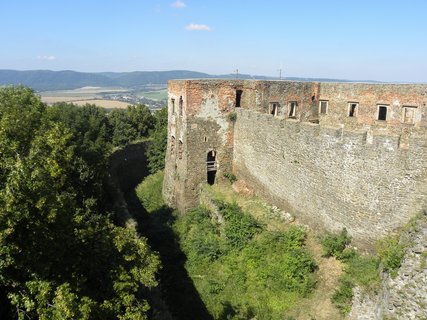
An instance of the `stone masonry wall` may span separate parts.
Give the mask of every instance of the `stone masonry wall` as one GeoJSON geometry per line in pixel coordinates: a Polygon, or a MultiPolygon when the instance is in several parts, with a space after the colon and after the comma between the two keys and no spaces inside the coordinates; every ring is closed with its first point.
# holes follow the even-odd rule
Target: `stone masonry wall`
{"type": "Polygon", "coordinates": [[[163,193],[168,204],[178,208],[182,212],[197,205],[200,185],[207,182],[207,154],[212,151],[215,153],[217,166],[217,176],[221,176],[225,172],[232,172],[233,144],[233,124],[226,116],[234,109],[235,99],[235,89],[234,84],[226,86],[223,82],[197,81],[185,81],[170,81],[169,86],[169,103],[168,146],[166,154],[166,163],[163,193]],[[182,111],[180,108],[179,101],[182,97],[182,111]],[[172,105],[171,99],[174,99],[175,109],[172,105]]]}
{"type": "Polygon", "coordinates": [[[276,205],[292,212],[299,218],[310,225],[337,231],[345,227],[355,239],[361,242],[370,242],[405,224],[413,214],[426,207],[427,179],[427,142],[424,135],[414,133],[406,138],[403,146],[400,136],[374,134],[363,130],[346,131],[342,128],[327,127],[316,124],[300,122],[290,119],[281,119],[270,115],[247,110],[238,110],[235,126],[233,167],[239,179],[243,179],[256,190],[258,194],[266,198],[276,205]]]}

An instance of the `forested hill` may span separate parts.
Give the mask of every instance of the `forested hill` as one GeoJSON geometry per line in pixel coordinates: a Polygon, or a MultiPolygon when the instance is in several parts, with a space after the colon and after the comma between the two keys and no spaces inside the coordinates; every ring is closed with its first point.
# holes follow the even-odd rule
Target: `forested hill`
{"type": "MultiPolygon", "coordinates": [[[[169,79],[213,78],[236,78],[236,74],[214,75],[198,72],[181,70],[167,71],[146,71],[124,72],[111,72],[91,73],[71,71],[70,70],[62,71],[38,70],[21,71],[13,70],[0,70],[0,86],[9,85],[24,85],[32,88],[37,91],[70,90],[87,86],[102,87],[111,87],[134,88],[151,84],[166,84],[169,79]]],[[[313,78],[286,77],[285,80],[312,81],[321,81],[348,82],[348,80],[313,78]]],[[[264,76],[254,76],[246,74],[238,74],[239,79],[278,79],[264,76]]]]}

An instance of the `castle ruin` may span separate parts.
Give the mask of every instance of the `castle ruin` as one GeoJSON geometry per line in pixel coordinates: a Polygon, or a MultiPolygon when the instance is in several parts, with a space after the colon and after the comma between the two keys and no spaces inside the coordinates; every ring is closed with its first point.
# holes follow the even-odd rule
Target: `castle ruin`
{"type": "Polygon", "coordinates": [[[370,242],[405,224],[412,216],[427,207],[427,85],[411,84],[328,83],[310,82],[242,80],[171,80],[168,85],[168,136],[165,175],[163,192],[167,203],[183,212],[197,204],[201,184],[212,184],[225,173],[233,173],[253,189],[260,196],[275,205],[294,214],[299,220],[312,226],[337,231],[345,227],[356,240],[370,242]]]}

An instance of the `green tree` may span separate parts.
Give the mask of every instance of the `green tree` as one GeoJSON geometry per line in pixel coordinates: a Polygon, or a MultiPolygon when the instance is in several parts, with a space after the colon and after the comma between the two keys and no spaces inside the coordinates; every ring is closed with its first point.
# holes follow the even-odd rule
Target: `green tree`
{"type": "Polygon", "coordinates": [[[109,151],[108,142],[99,142],[94,132],[102,133],[104,124],[96,109],[89,107],[77,111],[71,108],[60,115],[60,106],[47,110],[34,93],[26,88],[0,88],[1,103],[0,120],[0,154],[7,155],[0,160],[1,179],[0,192],[0,284],[14,310],[13,318],[25,319],[146,319],[148,304],[141,293],[144,288],[156,285],[155,274],[159,266],[159,258],[152,253],[145,240],[137,235],[135,231],[115,225],[108,207],[102,200],[103,179],[99,177],[87,177],[86,174],[97,174],[104,166],[104,161],[109,151]],[[93,147],[91,151],[86,150],[81,144],[93,147]],[[100,185],[91,190],[91,182],[100,185]],[[23,128],[24,134],[19,129],[21,124],[28,126],[23,128]],[[98,153],[100,159],[91,156],[98,153]]]}
{"type": "Polygon", "coordinates": [[[112,142],[114,146],[119,146],[127,144],[132,141],[148,136],[149,131],[154,127],[155,120],[149,109],[144,105],[138,105],[134,106],[130,106],[126,109],[115,109],[110,113],[108,117],[112,133],[112,142]]]}
{"type": "Polygon", "coordinates": [[[58,123],[62,123],[72,132],[72,142],[79,157],[74,158],[77,177],[74,177],[74,183],[78,183],[83,188],[86,195],[92,194],[95,197],[101,197],[103,190],[103,183],[106,178],[108,158],[111,148],[111,139],[108,121],[105,110],[94,105],[87,104],[81,107],[65,103],[60,103],[48,108],[44,118],[47,123],[53,122],[58,123]]]}
{"type": "Polygon", "coordinates": [[[167,129],[168,117],[167,106],[158,111],[154,114],[155,120],[155,126],[150,136],[151,137],[151,141],[147,148],[147,152],[148,166],[152,174],[160,170],[164,169],[165,163],[165,156],[167,144],[167,129]]]}

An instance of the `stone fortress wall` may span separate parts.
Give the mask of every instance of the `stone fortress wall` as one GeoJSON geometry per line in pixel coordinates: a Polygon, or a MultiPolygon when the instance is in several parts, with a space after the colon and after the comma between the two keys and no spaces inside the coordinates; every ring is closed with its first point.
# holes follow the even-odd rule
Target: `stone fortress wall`
{"type": "Polygon", "coordinates": [[[169,123],[164,188],[164,196],[168,203],[182,211],[197,205],[200,185],[211,181],[207,171],[207,160],[213,160],[216,178],[227,172],[232,172],[254,189],[256,193],[278,206],[293,213],[303,222],[329,230],[339,230],[344,227],[359,241],[370,241],[378,238],[407,222],[409,218],[427,206],[427,85],[400,84],[326,83],[278,81],[226,80],[178,80],[169,82],[169,123]]]}

